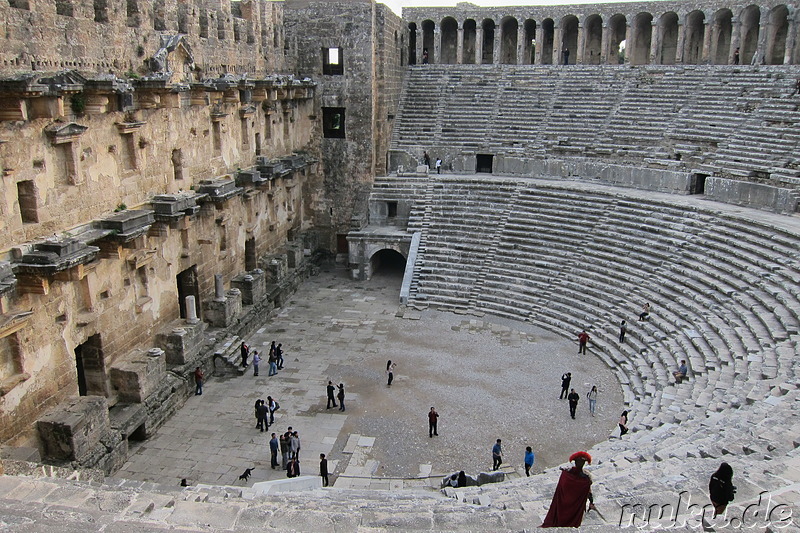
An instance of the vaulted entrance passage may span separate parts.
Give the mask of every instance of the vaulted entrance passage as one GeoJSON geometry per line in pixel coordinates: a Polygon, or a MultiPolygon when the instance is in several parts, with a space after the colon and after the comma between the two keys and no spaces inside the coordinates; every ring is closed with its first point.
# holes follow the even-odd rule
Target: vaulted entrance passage
{"type": "Polygon", "coordinates": [[[424,62],[424,52],[428,51],[428,63],[434,63],[434,43],[435,45],[434,36],[435,23],[429,19],[422,22],[422,28],[423,58],[420,58],[420,63],[424,62]]]}
{"type": "Polygon", "coordinates": [[[536,35],[536,22],[531,19],[527,19],[524,23],[524,28],[525,40],[523,54],[523,64],[535,64],[536,41],[535,43],[536,35]]]}
{"type": "Polygon", "coordinates": [[[702,58],[703,45],[705,36],[705,26],[704,22],[705,16],[702,11],[696,10],[687,15],[684,27],[684,40],[683,63],[688,64],[701,64],[702,58]]]}
{"type": "Polygon", "coordinates": [[[619,14],[615,14],[610,18],[607,30],[609,34],[608,39],[607,63],[614,65],[624,63],[624,52],[622,46],[626,39],[627,23],[626,16],[619,14]]]}
{"type": "Polygon", "coordinates": [[[186,303],[186,297],[191,295],[195,297],[195,307],[197,312],[197,316],[201,317],[199,291],[197,276],[197,266],[195,265],[177,274],[177,283],[179,302],[180,318],[187,318],[186,303]]]}
{"type": "Polygon", "coordinates": [[[476,154],[476,173],[493,173],[493,154],[476,154]]]}
{"type": "Polygon", "coordinates": [[[404,256],[397,251],[390,249],[386,249],[376,252],[370,259],[370,270],[372,277],[379,276],[389,278],[398,278],[401,282],[405,271],[406,265],[406,260],[404,256]]]}
{"type": "Polygon", "coordinates": [[[578,20],[576,16],[572,15],[568,15],[562,19],[561,23],[562,37],[561,48],[559,52],[559,56],[562,64],[573,64],[577,63],[578,39],[578,20]],[[566,59],[564,51],[569,51],[566,59]]]}
{"type": "Polygon", "coordinates": [[[732,12],[728,9],[719,9],[714,16],[712,30],[712,43],[713,49],[712,56],[714,64],[728,64],[731,54],[732,18],[732,12]]]}
{"type": "Polygon", "coordinates": [[[672,12],[668,12],[661,16],[659,23],[660,50],[658,63],[664,65],[673,65],[676,61],[678,38],[678,17],[676,13],[672,12]]]}
{"type": "Polygon", "coordinates": [[[740,14],[741,32],[740,36],[741,42],[740,58],[742,64],[749,64],[754,61],[758,62],[759,58],[755,57],[757,50],[759,35],[759,28],[760,10],[756,5],[751,5],[744,9],[740,14]]]}
{"type": "Polygon", "coordinates": [[[476,60],[476,47],[477,25],[474,19],[466,19],[463,24],[463,38],[462,61],[463,64],[475,64],[476,60]]]}
{"type": "Polygon", "coordinates": [[[408,27],[409,33],[408,65],[416,65],[417,63],[416,51],[417,37],[417,27],[415,23],[410,23],[408,27]]]}
{"type": "Polygon", "coordinates": [[[518,33],[518,22],[516,18],[510,17],[504,17],[501,22],[501,52],[500,63],[505,64],[517,64],[518,33]]]}
{"type": "Polygon", "coordinates": [[[630,61],[631,65],[644,65],[649,63],[649,57],[652,38],[652,22],[653,16],[649,13],[640,13],[635,18],[632,26],[632,42],[629,49],[630,61]]]}
{"type": "Polygon", "coordinates": [[[441,22],[441,64],[457,64],[457,45],[458,23],[451,17],[446,17],[441,22]]]}
{"type": "Polygon", "coordinates": [[[586,18],[584,25],[584,29],[585,41],[583,53],[583,64],[597,65],[601,63],[602,29],[602,18],[598,15],[592,15],[586,18]]]}
{"type": "Polygon", "coordinates": [[[541,64],[552,64],[553,62],[554,28],[554,21],[547,17],[542,23],[541,64]]]}
{"type": "Polygon", "coordinates": [[[767,64],[778,65],[784,64],[788,31],[788,8],[784,5],[779,5],[772,9],[769,16],[766,61],[767,64]]]}
{"type": "Polygon", "coordinates": [[[492,64],[494,61],[494,44],[495,24],[492,19],[485,19],[482,24],[482,29],[483,33],[481,63],[484,64],[492,64]]]}
{"type": "Polygon", "coordinates": [[[80,396],[94,395],[101,396],[107,396],[108,390],[101,338],[100,334],[95,334],[74,349],[79,393],[80,396]]]}

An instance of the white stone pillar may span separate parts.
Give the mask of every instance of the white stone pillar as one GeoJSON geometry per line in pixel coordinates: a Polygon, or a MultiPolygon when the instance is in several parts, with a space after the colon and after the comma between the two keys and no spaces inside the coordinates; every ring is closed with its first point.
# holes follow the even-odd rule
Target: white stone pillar
{"type": "Polygon", "coordinates": [[[543,37],[543,29],[541,24],[537,24],[535,31],[535,36],[536,46],[534,56],[534,64],[541,65],[542,63],[543,37]]]}
{"type": "Polygon", "coordinates": [[[553,54],[552,63],[554,65],[561,65],[563,62],[563,58],[562,51],[563,53],[562,31],[560,27],[554,27],[553,43],[553,47],[552,54],[553,54]]]}
{"type": "Polygon", "coordinates": [[[661,46],[659,35],[659,29],[657,24],[653,24],[651,27],[651,42],[649,54],[649,64],[653,64],[660,63],[660,58],[659,53],[661,46]],[[659,61],[656,61],[656,58],[659,58],[659,61]]]}
{"type": "Polygon", "coordinates": [[[186,322],[190,324],[196,324],[200,322],[198,318],[195,301],[195,297],[193,295],[185,296],[186,322]]]}
{"type": "Polygon", "coordinates": [[[524,22],[520,25],[518,20],[517,45],[517,59],[516,63],[519,65],[523,65],[527,62],[525,57],[526,41],[524,22]]]}
{"type": "Polygon", "coordinates": [[[483,40],[483,29],[482,25],[478,25],[476,28],[475,59],[475,64],[481,64],[482,60],[483,40]]]}
{"type": "Polygon", "coordinates": [[[705,25],[704,38],[701,59],[701,64],[709,64],[713,63],[712,54],[712,31],[713,25],[709,23],[705,25]]]}
{"type": "Polygon", "coordinates": [[[433,37],[434,45],[434,50],[429,52],[430,58],[430,62],[434,64],[441,64],[441,31],[438,25],[434,27],[433,37]]]}
{"type": "Polygon", "coordinates": [[[578,27],[577,49],[575,52],[575,56],[574,64],[584,64],[585,42],[585,34],[584,27],[583,23],[579,22],[578,27]]]}
{"type": "Polygon", "coordinates": [[[221,274],[217,274],[214,276],[215,288],[215,301],[220,302],[225,301],[224,287],[223,282],[223,278],[221,274]]]}
{"type": "Polygon", "coordinates": [[[679,19],[678,30],[678,34],[676,46],[676,51],[674,60],[675,64],[681,64],[684,62],[685,52],[685,24],[680,23],[679,19]]]}
{"type": "Polygon", "coordinates": [[[501,42],[502,34],[501,27],[495,24],[494,33],[493,58],[492,62],[496,65],[501,63],[501,42]]]}
{"type": "MultiPolygon", "coordinates": [[[[610,58],[611,54],[609,49],[610,45],[610,40],[608,28],[608,24],[600,26],[602,30],[601,41],[600,60],[600,64],[611,64],[610,58]]],[[[613,64],[617,63],[615,60],[613,64]]]]}
{"type": "Polygon", "coordinates": [[[457,48],[456,52],[457,56],[456,61],[457,64],[462,64],[463,60],[464,34],[463,23],[457,28],[457,48]]]}

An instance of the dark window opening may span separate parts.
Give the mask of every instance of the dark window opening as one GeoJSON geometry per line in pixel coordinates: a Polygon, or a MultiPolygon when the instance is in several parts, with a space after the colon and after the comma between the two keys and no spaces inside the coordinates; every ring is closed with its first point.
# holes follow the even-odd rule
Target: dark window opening
{"type": "Polygon", "coordinates": [[[337,254],[345,254],[349,252],[349,245],[347,239],[347,234],[337,234],[337,254]]]}
{"type": "Polygon", "coordinates": [[[107,389],[105,368],[105,364],[100,334],[95,334],[87,339],[87,341],[77,346],[74,351],[76,360],[76,366],[79,395],[83,396],[92,395],[107,396],[107,389]]]}
{"type": "Polygon", "coordinates": [[[145,424],[142,424],[135,429],[128,437],[128,441],[141,442],[147,440],[147,434],[145,424]]]}
{"type": "Polygon", "coordinates": [[[343,71],[342,48],[323,48],[323,75],[343,75],[343,71]]]}
{"type": "Polygon", "coordinates": [[[28,0],[9,0],[9,6],[13,8],[28,10],[30,10],[29,4],[28,0]]]}
{"type": "Polygon", "coordinates": [[[478,154],[476,157],[476,173],[492,173],[493,169],[493,155],[489,154],[478,154]]]}
{"type": "Polygon", "coordinates": [[[691,190],[691,194],[704,194],[705,184],[706,178],[709,176],[705,174],[694,174],[692,186],[691,190]]]}
{"type": "Polygon", "coordinates": [[[173,149],[171,158],[173,169],[173,175],[175,180],[183,180],[183,172],[182,153],[181,149],[173,149]]]}
{"type": "Polygon", "coordinates": [[[199,34],[201,38],[208,38],[208,33],[209,21],[207,11],[201,7],[199,18],[199,34]]]}
{"type": "Polygon", "coordinates": [[[253,270],[257,268],[257,256],[255,238],[250,237],[245,242],[245,270],[249,271],[253,270]]]}
{"type": "Polygon", "coordinates": [[[64,16],[73,17],[73,8],[72,4],[70,0],[56,0],[56,14],[64,16]]]}
{"type": "Polygon", "coordinates": [[[397,212],[398,202],[394,201],[389,201],[391,202],[387,202],[387,214],[388,218],[396,218],[397,216],[397,212]]]}
{"type": "Polygon", "coordinates": [[[186,307],[186,296],[195,296],[195,306],[198,318],[201,312],[197,274],[197,267],[193,266],[177,274],[177,283],[179,302],[179,310],[180,318],[187,318],[186,307]]]}
{"type": "Polygon", "coordinates": [[[341,108],[323,107],[323,133],[325,138],[345,138],[345,108],[341,108]]]}
{"type": "Polygon", "coordinates": [[[157,0],[153,6],[153,29],[157,31],[162,31],[166,30],[165,12],[166,8],[164,0],[157,0]]]}
{"type": "Polygon", "coordinates": [[[127,0],[126,5],[127,26],[132,27],[139,27],[140,23],[140,18],[137,0],[127,0]]]}
{"type": "Polygon", "coordinates": [[[94,0],[93,4],[94,8],[94,18],[95,22],[102,23],[108,23],[107,4],[107,0],[94,0]]]}
{"type": "Polygon", "coordinates": [[[34,182],[31,180],[17,182],[18,201],[20,209],[21,219],[23,223],[38,223],[38,216],[36,192],[34,182]]]}

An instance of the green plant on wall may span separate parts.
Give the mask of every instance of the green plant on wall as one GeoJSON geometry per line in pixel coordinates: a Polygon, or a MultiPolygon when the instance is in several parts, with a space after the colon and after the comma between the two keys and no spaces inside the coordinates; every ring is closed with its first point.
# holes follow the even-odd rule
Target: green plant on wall
{"type": "Polygon", "coordinates": [[[82,93],[75,93],[70,98],[70,105],[73,112],[77,115],[81,115],[85,112],[86,106],[86,96],[82,93]]]}

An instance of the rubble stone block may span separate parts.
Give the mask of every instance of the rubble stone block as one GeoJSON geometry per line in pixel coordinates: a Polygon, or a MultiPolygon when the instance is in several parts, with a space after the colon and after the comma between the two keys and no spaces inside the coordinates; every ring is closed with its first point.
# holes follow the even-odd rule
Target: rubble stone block
{"type": "Polygon", "coordinates": [[[204,301],[204,318],[207,323],[213,327],[229,327],[242,312],[242,304],[243,294],[241,290],[234,288],[226,292],[224,299],[218,301],[216,300],[204,301]]]}
{"type": "Polygon", "coordinates": [[[96,396],[85,396],[68,399],[52,409],[37,421],[37,428],[44,447],[44,458],[60,460],[81,460],[91,453],[93,447],[110,432],[110,427],[107,402],[104,397],[96,396]]]}
{"type": "Polygon", "coordinates": [[[232,288],[238,289],[241,293],[241,302],[245,305],[251,305],[262,300],[266,294],[266,273],[260,269],[255,270],[243,273],[232,279],[231,284],[232,288]]]}
{"type": "Polygon", "coordinates": [[[158,387],[166,372],[166,356],[163,350],[157,348],[149,351],[136,350],[121,360],[114,363],[110,369],[110,377],[112,385],[117,391],[120,401],[134,403],[140,403],[158,387]]]}

